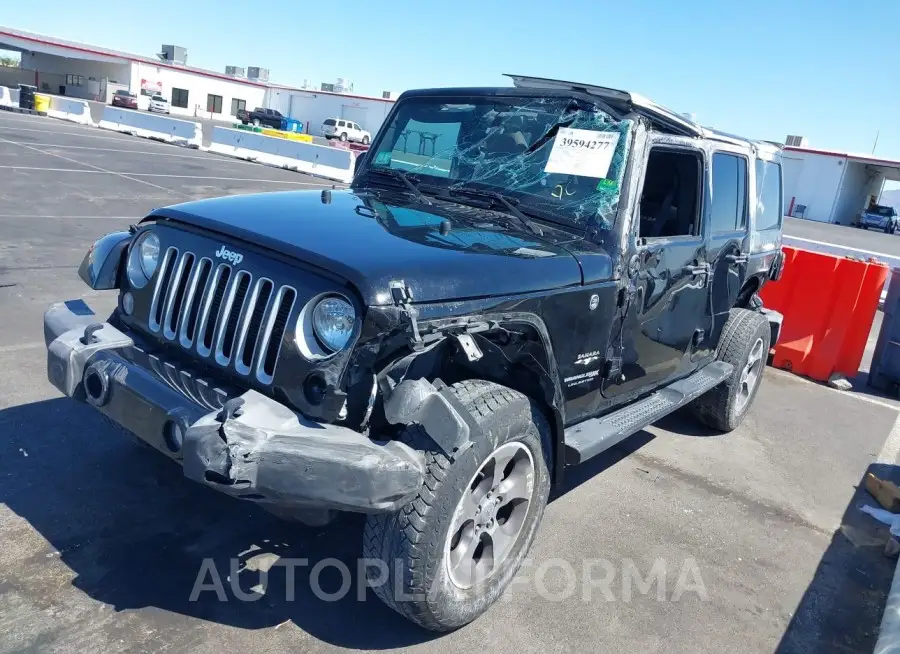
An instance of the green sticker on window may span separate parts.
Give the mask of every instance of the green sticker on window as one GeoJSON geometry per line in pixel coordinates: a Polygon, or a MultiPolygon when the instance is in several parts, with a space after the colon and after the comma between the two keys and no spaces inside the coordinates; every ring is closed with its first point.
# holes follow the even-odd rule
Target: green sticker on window
{"type": "Polygon", "coordinates": [[[391,151],[384,151],[386,152],[381,152],[376,156],[375,163],[380,164],[389,164],[391,161],[391,151]]]}
{"type": "Polygon", "coordinates": [[[596,190],[604,190],[608,189],[610,190],[614,190],[618,188],[618,184],[616,180],[608,179],[600,179],[596,187],[596,190]]]}

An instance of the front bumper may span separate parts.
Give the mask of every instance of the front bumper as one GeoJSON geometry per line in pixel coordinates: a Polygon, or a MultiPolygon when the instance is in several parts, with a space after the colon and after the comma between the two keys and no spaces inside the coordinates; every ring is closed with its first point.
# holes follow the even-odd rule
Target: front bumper
{"type": "Polygon", "coordinates": [[[67,396],[88,403],[149,444],[182,464],[185,476],[234,497],[296,509],[331,509],[373,513],[395,510],[413,498],[424,480],[424,460],[422,454],[397,441],[376,442],[346,427],[312,422],[272,399],[252,390],[233,396],[227,406],[243,403],[235,414],[227,410],[210,411],[188,397],[180,388],[198,388],[198,383],[182,386],[173,382],[191,373],[179,371],[166,380],[152,368],[141,365],[143,351],[129,335],[109,323],[100,322],[86,303],[78,300],[53,305],[44,316],[44,331],[48,352],[48,379],[67,396]]]}

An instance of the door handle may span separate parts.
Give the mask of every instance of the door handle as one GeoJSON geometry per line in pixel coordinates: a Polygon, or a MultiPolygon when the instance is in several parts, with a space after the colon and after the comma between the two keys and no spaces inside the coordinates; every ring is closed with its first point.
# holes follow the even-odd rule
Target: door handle
{"type": "Polygon", "coordinates": [[[705,264],[701,265],[691,265],[683,267],[683,272],[688,275],[697,276],[704,275],[708,275],[710,271],[710,267],[705,264]]]}
{"type": "Polygon", "coordinates": [[[742,264],[748,262],[748,258],[746,254],[734,255],[736,254],[730,254],[725,256],[725,260],[730,264],[742,264]]]}

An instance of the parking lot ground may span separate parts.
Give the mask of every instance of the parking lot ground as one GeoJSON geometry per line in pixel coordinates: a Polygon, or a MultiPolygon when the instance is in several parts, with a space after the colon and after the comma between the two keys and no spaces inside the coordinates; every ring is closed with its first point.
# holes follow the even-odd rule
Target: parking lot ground
{"type": "Polygon", "coordinates": [[[842,225],[837,225],[790,217],[785,217],[784,232],[788,235],[809,240],[837,244],[874,253],[884,254],[894,256],[900,256],[900,238],[897,234],[893,235],[887,234],[877,230],[868,230],[842,225]]]}
{"type": "Polygon", "coordinates": [[[899,438],[897,403],[857,392],[844,393],[768,368],[752,411],[739,429],[724,437],[699,427],[688,415],[677,413],[582,466],[570,469],[566,484],[556,491],[526,565],[505,597],[480,620],[445,637],[422,631],[387,609],[362,585],[358,569],[361,519],[352,515],[325,529],[291,525],[184,479],[178,466],[110,429],[91,408],[60,397],[47,381],[40,316],[50,302],[83,297],[101,313],[114,307],[114,294],[87,291],[75,272],[88,245],[100,234],[129,225],[154,206],[207,195],[319,187],[323,182],[292,173],[37,118],[0,115],[0,211],[0,543],[0,652],[325,652],[351,650],[542,652],[870,652],[894,566],[881,552],[885,530],[856,508],[866,500],[857,489],[869,468],[892,476],[899,438]],[[255,588],[258,600],[242,601],[255,588]]]}

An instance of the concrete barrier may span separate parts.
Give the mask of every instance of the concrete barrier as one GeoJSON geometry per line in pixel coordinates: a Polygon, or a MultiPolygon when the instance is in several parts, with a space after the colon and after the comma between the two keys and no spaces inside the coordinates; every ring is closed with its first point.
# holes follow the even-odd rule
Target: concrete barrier
{"type": "Polygon", "coordinates": [[[311,135],[303,133],[291,132],[265,128],[261,128],[258,133],[269,136],[308,143],[312,143],[314,139],[311,135]]]}
{"type": "Polygon", "coordinates": [[[90,109],[88,101],[58,96],[50,96],[50,103],[46,114],[50,117],[64,120],[90,126],[96,126],[91,117],[90,109]]]}
{"type": "Polygon", "coordinates": [[[214,126],[209,151],[230,156],[323,177],[346,183],[351,182],[355,161],[355,154],[351,151],[281,138],[248,131],[214,126]]]}
{"type": "Polygon", "coordinates": [[[11,91],[8,87],[0,86],[0,106],[13,106],[18,104],[18,102],[13,103],[11,91]]]}
{"type": "Polygon", "coordinates": [[[199,148],[202,144],[202,128],[199,122],[176,119],[166,116],[132,110],[115,108],[110,106],[105,106],[99,128],[112,130],[133,135],[167,142],[188,147],[199,148]]]}

